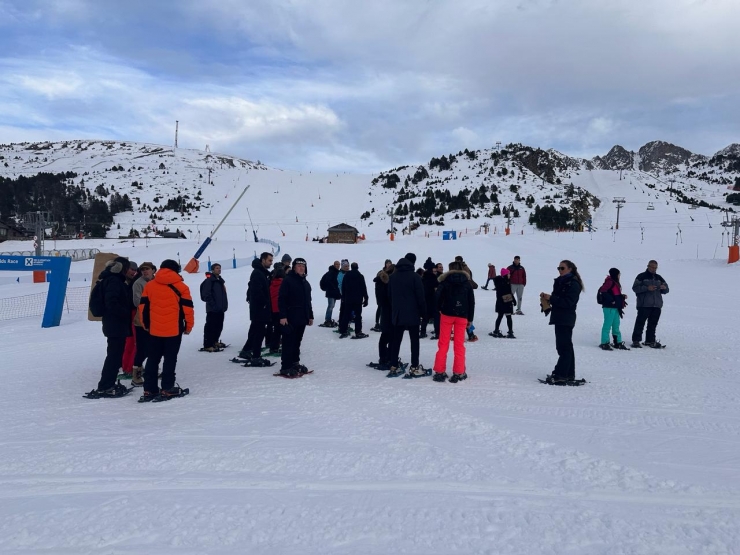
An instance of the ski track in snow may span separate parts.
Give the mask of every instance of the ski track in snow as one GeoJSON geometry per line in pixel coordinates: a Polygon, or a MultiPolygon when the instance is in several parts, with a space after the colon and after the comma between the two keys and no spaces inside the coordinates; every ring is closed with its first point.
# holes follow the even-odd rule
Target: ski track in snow
{"type": "MultiPolygon", "coordinates": [[[[627,228],[614,239],[605,221],[597,220],[600,233],[473,237],[450,242],[415,237],[345,246],[281,240],[282,251],[307,258],[317,321],[326,307],[317,281],[334,258],[357,259],[372,292],[372,278],[383,260],[415,251],[420,266],[428,255],[443,263],[462,253],[480,284],[488,261],[501,267],[519,253],[528,272],[522,317],[513,317],[517,340],[492,339],[494,292],[477,290],[476,325],[479,342],[467,345],[469,380],[456,384],[385,378],[384,373],[364,366],[377,358],[377,333],[362,341],[347,341],[318,326],[307,328],[301,358],[316,373],[293,381],[273,379],[274,369],[248,369],[228,362],[245,339],[248,321],[244,296],[250,269],[224,270],[230,301],[223,338],[231,347],[219,354],[198,353],[205,312],[196,295],[202,275],[184,276],[196,298],[196,329],[183,340],[177,379],[192,395],[157,405],[135,403],[140,389],[123,399],[89,401],[80,397],[97,383],[106,345],[99,326],[78,313],[65,313],[60,328],[40,329],[40,317],[0,322],[0,357],[4,386],[0,392],[0,553],[108,553],[499,554],[738,554],[740,546],[740,391],[736,386],[739,359],[734,331],[740,303],[733,293],[739,270],[718,260],[695,260],[695,246],[675,245],[673,228],[641,244],[639,230],[627,228]],[[628,343],[635,315],[630,285],[648,258],[656,258],[671,287],[657,333],[668,349],[604,353],[597,348],[602,314],[593,297],[610,265],[620,267],[629,303],[621,328],[628,343]],[[556,358],[553,333],[536,305],[538,291],[550,291],[557,263],[564,257],[576,261],[586,283],[574,335],[578,374],[590,382],[581,388],[546,387],[535,380],[550,372],[556,358]]],[[[172,243],[117,249],[139,261],[172,257],[172,243]]],[[[237,236],[215,242],[208,250],[213,259],[227,259],[244,245],[237,236]]],[[[421,339],[421,364],[431,368],[437,342],[421,339]]],[[[708,246],[715,237],[710,230],[694,231],[696,241],[708,246]]],[[[375,309],[373,301],[363,313],[365,329],[371,327],[375,309]]],[[[615,185],[593,171],[599,191],[615,185]]],[[[176,242],[181,253],[195,250],[195,242],[176,242]]],[[[89,263],[74,263],[72,272],[90,271],[89,263]]],[[[401,347],[402,359],[409,360],[408,338],[401,347]]]]}

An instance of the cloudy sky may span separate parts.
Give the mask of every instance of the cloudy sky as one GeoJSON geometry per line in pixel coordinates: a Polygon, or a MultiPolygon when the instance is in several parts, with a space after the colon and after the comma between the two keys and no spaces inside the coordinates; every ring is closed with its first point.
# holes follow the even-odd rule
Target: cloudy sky
{"type": "Polygon", "coordinates": [[[96,138],[173,144],[175,120],[180,120],[180,147],[210,148],[283,168],[373,172],[469,148],[490,148],[497,142],[519,142],[588,157],[606,152],[615,142],[633,150],[650,140],[666,140],[707,155],[740,140],[740,0],[372,0],[0,0],[0,143],[57,139],[96,138]]]}

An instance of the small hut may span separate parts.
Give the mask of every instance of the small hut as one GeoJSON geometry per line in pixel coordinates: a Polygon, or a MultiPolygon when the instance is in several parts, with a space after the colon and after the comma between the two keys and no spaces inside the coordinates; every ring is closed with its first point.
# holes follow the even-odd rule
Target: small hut
{"type": "Polygon", "coordinates": [[[28,235],[21,230],[11,225],[0,221],[0,242],[8,240],[21,239],[25,239],[28,235]]]}
{"type": "Polygon", "coordinates": [[[327,229],[327,243],[338,243],[353,244],[357,242],[358,233],[357,229],[345,223],[341,223],[327,229]]]}

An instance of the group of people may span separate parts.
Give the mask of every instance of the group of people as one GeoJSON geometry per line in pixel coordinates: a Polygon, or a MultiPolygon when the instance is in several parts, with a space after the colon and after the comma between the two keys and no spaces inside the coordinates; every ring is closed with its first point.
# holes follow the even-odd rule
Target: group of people
{"type": "MultiPolygon", "coordinates": [[[[474,333],[475,299],[474,290],[478,288],[468,264],[459,255],[446,267],[427,258],[422,268],[416,269],[416,254],[408,253],[394,264],[389,258],[373,280],[377,308],[373,330],[379,331],[377,363],[370,364],[391,377],[415,378],[432,375],[435,381],[459,382],[466,379],[465,342],[478,340],[474,333]],[[433,369],[425,369],[419,362],[420,338],[425,338],[428,324],[433,324],[432,339],[438,340],[433,369]],[[410,364],[402,363],[399,354],[405,334],[409,334],[410,364]],[[450,341],[455,352],[451,377],[446,372],[450,341]]],[[[91,302],[99,287],[103,305],[103,332],[109,343],[98,387],[86,396],[93,398],[119,397],[130,390],[116,381],[119,368],[131,376],[132,386],[144,386],[141,402],[181,396],[187,392],[175,383],[175,369],[183,334],[190,334],[194,324],[192,298],[176,261],[167,259],[157,269],[150,261],[139,265],[120,256],[107,263],[91,296],[91,302]]],[[[275,264],[272,253],[264,252],[253,263],[247,291],[250,321],[247,339],[238,355],[247,367],[272,366],[272,362],[263,357],[263,342],[268,355],[281,357],[280,375],[292,378],[311,372],[301,362],[301,345],[306,326],[312,326],[314,318],[306,260],[285,255],[275,264]]],[[[562,260],[551,293],[540,292],[541,309],[554,327],[558,361],[544,382],[555,385],[576,384],[572,335],[576,320],[576,310],[584,284],[573,261],[562,260]]],[[[338,328],[339,338],[364,339],[362,313],[369,303],[367,283],[357,263],[344,259],[331,265],[319,282],[328,302],[322,327],[338,328]],[[332,318],[338,300],[340,304],[338,322],[332,318]]],[[[637,314],[630,347],[663,348],[655,336],[663,302],[662,298],[669,290],[666,282],[657,272],[658,263],[651,259],[645,272],[637,275],[632,288],[637,297],[637,314]],[[646,322],[646,343],[640,343],[646,322]]],[[[505,316],[509,338],[514,338],[512,316],[521,314],[527,274],[518,256],[496,276],[495,265],[488,263],[488,277],[483,290],[493,281],[496,297],[496,322],[491,337],[505,337],[499,328],[505,316]]],[[[228,299],[220,264],[213,264],[199,290],[206,309],[202,351],[217,352],[226,347],[220,340],[228,299]]],[[[612,268],[596,295],[604,315],[600,347],[604,350],[628,350],[619,327],[628,299],[622,291],[620,270],[612,268]]]]}

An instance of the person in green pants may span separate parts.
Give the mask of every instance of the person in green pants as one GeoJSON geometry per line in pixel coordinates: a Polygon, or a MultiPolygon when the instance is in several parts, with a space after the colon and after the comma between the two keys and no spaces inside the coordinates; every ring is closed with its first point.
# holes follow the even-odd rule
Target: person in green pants
{"type": "Polygon", "coordinates": [[[622,350],[629,350],[622,340],[620,329],[620,320],[623,316],[623,309],[627,305],[626,301],[627,295],[622,293],[620,281],[620,271],[616,268],[610,268],[609,274],[606,278],[604,283],[599,289],[597,295],[597,300],[602,307],[604,316],[604,322],[602,327],[600,349],[610,351],[615,349],[622,350]],[[609,338],[611,332],[613,339],[613,344],[610,345],[609,338]]]}

